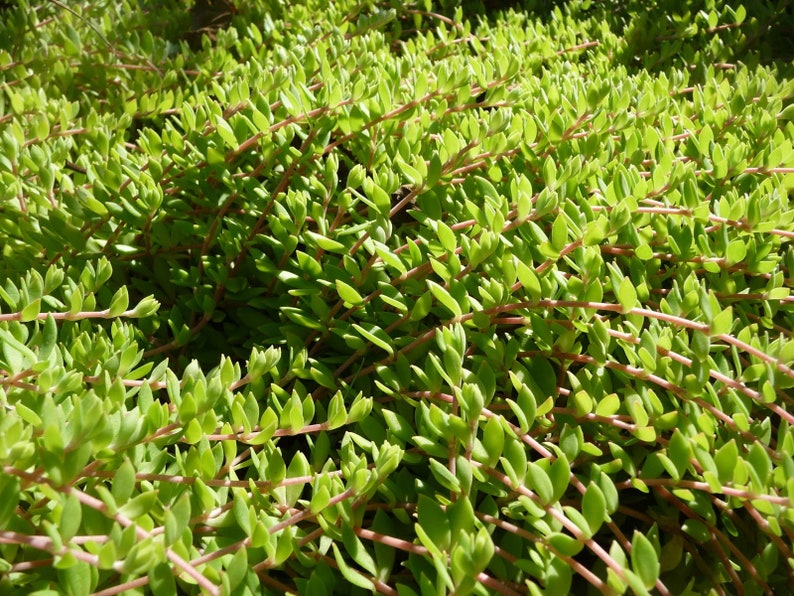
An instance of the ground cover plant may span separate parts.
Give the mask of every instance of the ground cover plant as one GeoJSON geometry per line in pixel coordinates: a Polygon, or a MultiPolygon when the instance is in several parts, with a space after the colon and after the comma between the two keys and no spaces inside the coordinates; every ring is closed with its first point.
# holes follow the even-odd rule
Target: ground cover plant
{"type": "Polygon", "coordinates": [[[4,594],[562,594],[567,593],[774,594],[794,585],[794,475],[792,299],[794,150],[789,3],[650,2],[526,2],[495,13],[495,3],[415,2],[200,2],[190,11],[173,2],[22,2],[0,9],[0,591],[4,594]]]}

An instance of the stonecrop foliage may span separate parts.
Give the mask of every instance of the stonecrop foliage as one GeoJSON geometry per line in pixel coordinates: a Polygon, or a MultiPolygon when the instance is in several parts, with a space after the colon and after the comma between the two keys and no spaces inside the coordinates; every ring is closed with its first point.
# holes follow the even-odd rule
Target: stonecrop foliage
{"type": "Polygon", "coordinates": [[[417,594],[783,594],[794,582],[794,368],[791,304],[794,170],[790,2],[519,2],[500,13],[469,3],[338,0],[203,2],[191,13],[178,2],[125,1],[21,2],[0,10],[0,588],[2,594],[417,594]]]}

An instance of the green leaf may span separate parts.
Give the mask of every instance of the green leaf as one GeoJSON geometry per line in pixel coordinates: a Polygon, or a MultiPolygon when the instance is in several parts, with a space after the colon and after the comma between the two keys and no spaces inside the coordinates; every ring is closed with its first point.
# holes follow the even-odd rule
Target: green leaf
{"type": "Polygon", "coordinates": [[[634,430],[632,433],[637,439],[643,442],[650,443],[654,443],[656,440],[656,429],[652,426],[643,426],[645,427],[640,427],[634,430]]]}
{"type": "Polygon", "coordinates": [[[553,487],[553,492],[551,502],[556,502],[560,500],[565,492],[569,485],[571,471],[570,464],[567,458],[564,454],[560,454],[551,465],[549,471],[548,475],[553,487]]]}
{"type": "Polygon", "coordinates": [[[562,555],[572,557],[578,554],[584,546],[584,543],[569,535],[557,532],[550,535],[548,539],[550,546],[562,555]]]}
{"type": "Polygon", "coordinates": [[[571,398],[576,412],[577,416],[584,416],[592,412],[593,406],[593,402],[592,398],[588,392],[583,390],[575,392],[571,398]]]}
{"type": "MultiPolygon", "coordinates": [[[[197,418],[192,418],[185,428],[183,436],[183,440],[186,444],[191,445],[198,443],[205,434],[197,418]]],[[[205,465],[212,459],[205,454],[212,452],[207,451],[201,458],[202,465],[205,465]]],[[[211,472],[206,472],[210,475],[215,472],[209,471],[211,472]]],[[[208,469],[212,467],[208,465],[208,469]]]]}
{"type": "Polygon", "coordinates": [[[335,282],[337,292],[342,300],[354,306],[361,306],[364,302],[364,298],[358,293],[356,289],[341,280],[337,279],[335,282]]]}
{"type": "Polygon", "coordinates": [[[632,569],[640,578],[647,589],[651,589],[659,577],[660,569],[660,565],[658,555],[651,541],[644,535],[635,530],[632,541],[631,560],[631,565],[632,569]]]}
{"type": "Polygon", "coordinates": [[[166,546],[170,546],[179,539],[180,535],[179,529],[177,525],[176,517],[170,509],[166,509],[163,512],[163,528],[165,531],[165,542],[166,546]]]}
{"type": "Polygon", "coordinates": [[[14,515],[16,509],[20,501],[20,484],[19,479],[15,476],[10,476],[0,472],[0,528],[6,528],[9,521],[14,515]]]}
{"type": "Polygon", "coordinates": [[[136,575],[149,572],[148,570],[156,566],[161,559],[162,545],[154,543],[150,537],[141,541],[133,544],[124,561],[122,568],[123,573],[127,573],[131,575],[136,575]]]}
{"type": "Polygon", "coordinates": [[[617,297],[624,314],[630,311],[637,306],[637,294],[631,279],[624,277],[620,284],[617,297]]]}
{"type": "Polygon", "coordinates": [[[607,219],[604,215],[599,215],[598,218],[588,224],[583,237],[582,242],[584,246],[593,246],[601,243],[608,234],[609,223],[607,219]]]}
{"type": "Polygon", "coordinates": [[[740,238],[735,240],[731,241],[726,250],[726,259],[727,265],[731,266],[744,261],[747,253],[747,248],[745,243],[740,238]]]}
{"type": "Polygon", "coordinates": [[[97,555],[98,557],[98,565],[100,569],[107,570],[112,568],[116,563],[118,559],[117,555],[115,542],[109,541],[100,547],[97,555]]]}
{"type": "Polygon", "coordinates": [[[235,520],[240,528],[246,536],[250,536],[252,532],[252,528],[249,513],[249,507],[245,493],[245,491],[241,489],[233,489],[232,512],[235,520]]]}
{"type": "Polygon", "coordinates": [[[117,317],[126,311],[128,307],[129,301],[128,291],[126,286],[122,286],[114,295],[111,301],[107,316],[109,318],[117,317]]]}
{"type": "Polygon", "coordinates": [[[49,119],[46,114],[39,114],[34,117],[32,125],[34,133],[39,141],[44,141],[49,136],[50,128],[49,119]]]}
{"type": "Polygon", "coordinates": [[[424,495],[420,494],[417,503],[417,526],[421,527],[432,542],[435,548],[440,552],[449,550],[452,538],[450,522],[446,514],[437,501],[424,495]]]}
{"type": "Polygon", "coordinates": [[[148,573],[149,584],[153,593],[160,594],[167,596],[176,596],[177,593],[175,577],[171,565],[166,562],[163,562],[150,569],[148,573]]]}
{"type": "Polygon", "coordinates": [[[535,492],[543,505],[548,505],[553,502],[554,492],[554,486],[550,478],[548,473],[539,466],[533,462],[528,462],[527,469],[527,483],[531,489],[535,492]]]}
{"type": "Polygon", "coordinates": [[[375,561],[369,553],[360,539],[356,535],[353,530],[349,525],[345,525],[342,530],[342,540],[346,551],[355,562],[372,575],[376,577],[378,570],[375,561]]]}
{"type": "Polygon", "coordinates": [[[305,234],[310,239],[320,248],[326,251],[340,254],[344,254],[348,252],[347,246],[335,240],[311,231],[306,231],[305,234]]]}
{"type": "Polygon", "coordinates": [[[391,339],[381,328],[374,325],[368,324],[369,329],[367,329],[363,326],[355,323],[352,326],[359,334],[375,346],[379,347],[385,351],[391,356],[394,352],[391,339]]]}
{"type": "Polygon", "coordinates": [[[427,291],[418,298],[414,304],[412,311],[410,321],[418,321],[423,319],[431,310],[433,302],[433,294],[429,291],[427,291]]]}
{"type": "MultiPolygon", "coordinates": [[[[776,117],[781,120],[794,120],[794,104],[790,104],[778,113],[776,117]]],[[[736,12],[737,14],[737,23],[738,21],[738,8],[736,12]]],[[[741,5],[739,8],[744,9],[741,5]]]]}
{"type": "Polygon", "coordinates": [[[380,243],[374,242],[374,245],[376,253],[381,259],[387,265],[397,270],[401,274],[405,274],[407,271],[405,265],[398,255],[394,254],[388,247],[380,243]]]}
{"type": "Polygon", "coordinates": [[[349,567],[335,541],[332,545],[334,556],[340,571],[345,579],[353,585],[366,590],[374,591],[375,589],[373,582],[362,574],[349,567]]]}
{"type": "Polygon", "coordinates": [[[734,474],[737,465],[738,455],[738,448],[734,440],[732,439],[720,447],[717,451],[714,457],[715,463],[717,467],[718,477],[721,483],[726,484],[733,482],[734,474]]]}
{"type": "Polygon", "coordinates": [[[310,505],[310,509],[313,514],[317,514],[327,507],[331,497],[328,487],[324,485],[322,485],[313,492],[310,505]]]}
{"type": "Polygon", "coordinates": [[[74,492],[70,492],[65,499],[61,513],[61,520],[59,526],[60,535],[64,542],[69,542],[77,533],[80,528],[82,521],[82,506],[77,496],[74,492]]]}
{"type": "Polygon", "coordinates": [[[186,425],[197,416],[198,405],[194,396],[190,393],[184,393],[182,396],[182,401],[178,407],[178,419],[181,424],[186,425]]]}
{"type": "Polygon", "coordinates": [[[356,189],[362,186],[366,177],[366,168],[361,164],[355,164],[353,168],[351,168],[348,174],[347,183],[348,188],[356,189]]]}
{"type": "Polygon", "coordinates": [[[635,393],[629,393],[624,398],[626,407],[633,420],[638,426],[643,427],[647,425],[649,420],[649,416],[645,409],[645,405],[640,396],[635,393]]]}
{"type": "Polygon", "coordinates": [[[410,165],[399,155],[394,161],[394,162],[408,181],[415,187],[419,187],[423,185],[423,177],[417,169],[410,165]]]}
{"type": "Polygon", "coordinates": [[[693,538],[699,543],[704,544],[710,542],[713,536],[712,531],[708,526],[698,519],[688,519],[682,524],[681,528],[684,532],[693,538]]]}
{"type": "Polygon", "coordinates": [[[346,423],[348,414],[345,409],[344,398],[341,391],[337,391],[331,399],[328,406],[327,413],[327,422],[329,430],[333,430],[342,426],[346,423]]]}
{"type": "Polygon", "coordinates": [[[424,527],[417,523],[414,527],[416,535],[420,542],[428,551],[434,559],[439,560],[445,559],[446,557],[437,544],[424,528],[424,527]]]}
{"type": "Polygon", "coordinates": [[[569,461],[575,459],[582,449],[584,445],[584,435],[581,426],[577,425],[572,426],[565,422],[561,431],[558,444],[560,449],[569,461]]]}
{"type": "Polygon", "coordinates": [[[461,492],[461,487],[460,480],[446,467],[436,460],[430,458],[429,463],[431,472],[438,482],[447,489],[453,492],[461,492]]]}
{"type": "Polygon", "coordinates": [[[546,159],[543,164],[543,175],[544,181],[547,187],[554,188],[557,178],[557,169],[554,161],[550,155],[546,159]]]}
{"type": "Polygon", "coordinates": [[[602,398],[597,404],[595,412],[597,416],[612,416],[619,411],[621,403],[619,396],[615,393],[610,393],[602,398]]]}
{"type": "Polygon", "coordinates": [[[557,215],[552,226],[551,243],[552,247],[558,252],[563,250],[568,242],[568,229],[564,214],[561,213],[557,215]]]}
{"type": "Polygon", "coordinates": [[[487,568],[493,557],[495,551],[495,547],[490,533],[485,527],[481,527],[477,532],[474,544],[473,554],[471,554],[475,572],[479,573],[487,568]]]}
{"type": "Polygon", "coordinates": [[[291,320],[299,325],[309,329],[320,330],[326,329],[326,325],[314,315],[307,316],[303,310],[294,307],[282,306],[279,310],[291,320]]]}
{"type": "Polygon", "coordinates": [[[58,329],[57,324],[53,316],[50,313],[44,321],[42,327],[42,339],[39,348],[39,360],[42,361],[49,359],[50,356],[55,348],[58,337],[58,329]]]}
{"type": "Polygon", "coordinates": [[[765,490],[767,486],[769,477],[773,468],[769,455],[766,450],[758,443],[754,443],[750,449],[746,460],[755,472],[760,482],[761,491],[765,490]]]}
{"type": "Polygon", "coordinates": [[[607,505],[606,512],[611,515],[616,511],[619,505],[619,497],[617,489],[612,479],[606,473],[602,471],[597,480],[599,487],[604,495],[605,500],[607,505]]]}
{"type": "Polygon", "coordinates": [[[513,371],[509,371],[509,376],[514,387],[518,392],[518,399],[514,402],[510,399],[508,403],[513,411],[520,420],[521,432],[527,432],[534,424],[537,413],[537,402],[536,397],[531,388],[520,379],[513,371]]]}
{"type": "Polygon", "coordinates": [[[518,196],[516,210],[518,219],[522,220],[526,218],[530,215],[532,208],[533,192],[530,180],[523,174],[519,176],[518,183],[518,196]]]}
{"type": "Polygon", "coordinates": [[[586,539],[592,538],[593,534],[587,521],[583,514],[577,509],[571,506],[562,506],[564,514],[572,523],[576,525],[586,539]]]}
{"type": "Polygon", "coordinates": [[[280,349],[274,346],[270,346],[263,352],[254,347],[252,351],[247,367],[248,374],[252,382],[257,380],[276,366],[281,358],[281,353],[280,349]]]}
{"type": "Polygon", "coordinates": [[[535,301],[542,299],[542,291],[540,281],[534,269],[525,264],[523,261],[518,261],[516,265],[516,273],[521,284],[527,292],[530,298],[535,301]]]}
{"type": "Polygon", "coordinates": [[[464,535],[469,535],[473,530],[475,523],[475,513],[470,499],[466,496],[462,496],[446,507],[446,514],[450,522],[451,528],[452,543],[458,542],[462,539],[464,535]]]}
{"type": "Polygon", "coordinates": [[[189,522],[191,511],[191,506],[189,493],[184,492],[175,502],[171,507],[165,510],[165,515],[167,522],[165,525],[166,535],[166,544],[172,544],[180,539],[189,522]]]}
{"type": "Polygon", "coordinates": [[[37,298],[25,306],[22,310],[20,314],[20,322],[26,322],[36,320],[40,312],[41,306],[41,298],[37,298]]]}
{"type": "Polygon", "coordinates": [[[140,301],[134,308],[130,314],[130,318],[143,318],[152,316],[158,312],[161,303],[152,296],[147,296],[140,301]]]}
{"type": "Polygon", "coordinates": [[[136,472],[134,467],[129,459],[125,458],[121,465],[117,469],[113,479],[111,491],[114,498],[117,503],[124,503],[132,494],[136,485],[136,472]]]}
{"type": "Polygon", "coordinates": [[[432,294],[447,310],[451,312],[456,319],[460,318],[462,315],[462,311],[460,305],[444,287],[428,279],[427,284],[432,294]]]}
{"type": "Polygon", "coordinates": [[[229,587],[233,593],[240,585],[248,572],[248,549],[244,547],[237,549],[234,555],[226,566],[226,571],[229,578],[229,587]]]}
{"type": "Polygon", "coordinates": [[[363,181],[363,188],[365,193],[377,210],[380,213],[385,216],[389,214],[391,207],[391,200],[387,192],[377,184],[375,184],[371,178],[365,178],[363,181]]]}
{"type": "Polygon", "coordinates": [[[141,516],[151,512],[153,505],[157,500],[158,494],[158,490],[149,490],[139,495],[138,495],[119,508],[119,514],[134,520],[141,516]]]}
{"type": "Polygon", "coordinates": [[[504,430],[499,418],[495,417],[490,417],[483,430],[483,435],[482,442],[488,457],[488,461],[487,466],[494,467],[502,455],[502,451],[504,446],[504,430]]]}
{"type": "Polygon", "coordinates": [[[6,329],[0,328],[0,341],[6,362],[10,369],[8,372],[14,373],[18,373],[31,367],[37,360],[36,354],[29,348],[18,340],[9,332],[6,329]]]}
{"type": "Polygon", "coordinates": [[[562,559],[558,557],[553,557],[546,569],[545,586],[546,589],[544,593],[549,595],[556,594],[569,594],[572,582],[573,572],[570,566],[562,559]]]}
{"type": "Polygon", "coordinates": [[[730,333],[733,326],[734,318],[732,306],[728,306],[712,319],[709,331],[712,336],[715,336],[730,333]]]}
{"type": "Polygon", "coordinates": [[[635,250],[635,254],[639,259],[643,261],[647,261],[653,258],[653,250],[650,245],[646,244],[642,244],[637,246],[635,250]]]}
{"type": "Polygon", "coordinates": [[[68,596],[88,596],[92,591],[92,570],[90,564],[84,561],[77,560],[71,565],[65,568],[58,568],[57,572],[60,586],[68,596]]]}
{"type": "MultiPolygon", "coordinates": [[[[480,417],[484,404],[484,397],[482,391],[478,385],[474,383],[464,383],[462,389],[456,390],[456,394],[460,408],[462,418],[466,421],[476,420],[480,417]]],[[[453,386],[458,387],[458,379],[463,371],[458,363],[461,362],[461,357],[450,347],[444,352],[445,360],[448,364],[447,370],[447,374],[453,377],[453,386]],[[454,367],[459,372],[453,372],[453,361],[454,367]]]]}
{"type": "Polygon", "coordinates": [[[607,518],[606,505],[606,501],[603,493],[596,483],[592,482],[588,486],[582,500],[582,513],[586,520],[592,534],[596,533],[607,518]]]}
{"type": "Polygon", "coordinates": [[[372,409],[372,398],[364,398],[361,392],[359,393],[349,408],[348,413],[347,424],[352,424],[360,421],[369,415],[372,409]]]}
{"type": "Polygon", "coordinates": [[[668,456],[677,469],[679,478],[683,476],[689,467],[692,456],[692,451],[688,441],[678,429],[675,429],[670,440],[668,447],[668,456]]]}
{"type": "Polygon", "coordinates": [[[404,453],[403,449],[398,445],[392,445],[385,443],[382,447],[376,461],[376,470],[378,479],[381,481],[397,469],[403,457],[404,453]]]}
{"type": "Polygon", "coordinates": [[[234,132],[229,123],[224,120],[219,118],[216,122],[216,129],[226,145],[230,149],[237,149],[238,143],[234,132]]]}
{"type": "Polygon", "coordinates": [[[438,154],[433,154],[429,161],[427,176],[425,182],[425,187],[429,189],[436,185],[440,178],[443,172],[443,165],[438,154]]]}
{"type": "Polygon", "coordinates": [[[443,248],[448,252],[454,252],[457,247],[457,242],[454,231],[441,220],[435,222],[438,238],[443,248]]]}

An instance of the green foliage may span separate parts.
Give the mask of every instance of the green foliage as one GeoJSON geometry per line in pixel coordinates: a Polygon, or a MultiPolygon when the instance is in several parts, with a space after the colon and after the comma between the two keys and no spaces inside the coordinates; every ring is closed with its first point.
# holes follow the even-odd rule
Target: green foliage
{"type": "Polygon", "coordinates": [[[794,581],[794,439],[791,296],[794,166],[791,66],[778,30],[786,4],[694,2],[525,2],[524,9],[480,14],[474,2],[246,2],[210,21],[177,9],[180,4],[139,2],[27,3],[0,11],[0,498],[0,593],[269,594],[295,593],[482,594],[784,592],[794,581]]]}

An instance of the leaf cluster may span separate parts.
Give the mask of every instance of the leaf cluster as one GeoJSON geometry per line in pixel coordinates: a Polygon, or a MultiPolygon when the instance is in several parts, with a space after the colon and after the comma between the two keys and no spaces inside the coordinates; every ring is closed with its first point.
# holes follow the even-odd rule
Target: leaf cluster
{"type": "Polygon", "coordinates": [[[783,592],[794,580],[794,450],[792,310],[794,138],[791,67],[762,36],[785,12],[764,3],[625,3],[578,0],[478,16],[463,2],[249,2],[199,36],[184,11],[165,24],[150,3],[134,1],[28,5],[0,11],[0,589],[3,593],[262,594],[296,593],[481,594],[783,592]]]}

